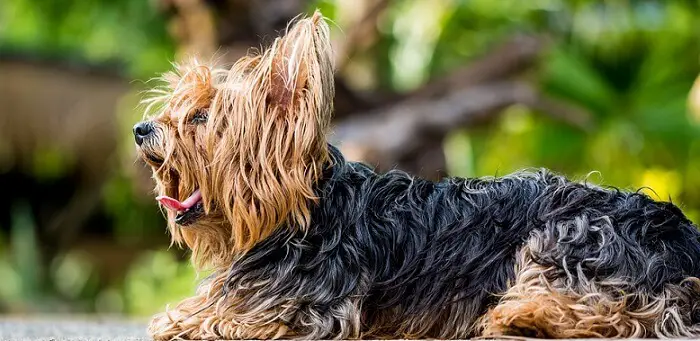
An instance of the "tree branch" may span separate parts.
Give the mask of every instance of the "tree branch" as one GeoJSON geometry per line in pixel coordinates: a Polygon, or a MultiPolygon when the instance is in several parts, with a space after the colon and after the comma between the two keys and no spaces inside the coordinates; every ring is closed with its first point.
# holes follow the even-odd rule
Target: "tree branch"
{"type": "Polygon", "coordinates": [[[536,61],[545,43],[538,37],[521,35],[514,37],[490,51],[483,56],[469,63],[464,67],[452,70],[449,74],[428,83],[427,85],[406,94],[405,97],[430,97],[440,95],[457,88],[462,88],[509,77],[531,67],[536,61]]]}
{"type": "Polygon", "coordinates": [[[522,104],[533,108],[545,110],[544,114],[582,129],[589,129],[593,126],[589,115],[552,100],[544,100],[529,84],[514,81],[494,82],[479,86],[456,90],[443,97],[434,99],[412,98],[390,106],[353,116],[336,124],[332,139],[352,158],[379,165],[383,168],[396,166],[395,164],[431,141],[440,140],[452,130],[472,126],[492,119],[505,108],[514,104],[522,104]]]}

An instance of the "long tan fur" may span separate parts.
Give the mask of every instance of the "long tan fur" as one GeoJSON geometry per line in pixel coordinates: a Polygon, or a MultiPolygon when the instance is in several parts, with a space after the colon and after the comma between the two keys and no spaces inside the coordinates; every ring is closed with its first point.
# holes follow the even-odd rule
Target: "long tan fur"
{"type": "Polygon", "coordinates": [[[154,91],[152,96],[143,101],[149,111],[156,111],[153,121],[158,123],[158,133],[169,135],[158,140],[168,144],[149,149],[165,162],[155,162],[156,192],[183,200],[198,187],[201,191],[207,219],[198,223],[196,229],[182,228],[173,223],[175,213],[169,213],[170,229],[174,243],[184,243],[192,249],[194,262],[199,267],[210,266],[214,268],[226,266],[232,259],[245,252],[279,228],[305,229],[309,222],[310,207],[315,201],[312,185],[321,175],[329,160],[325,136],[331,116],[334,91],[332,62],[328,28],[318,11],[312,17],[298,20],[284,37],[276,39],[264,53],[242,58],[229,69],[218,68],[209,63],[201,63],[196,60],[176,66],[176,71],[162,76],[168,86],[154,91]],[[208,123],[201,125],[188,124],[194,114],[208,114],[208,123]]]}

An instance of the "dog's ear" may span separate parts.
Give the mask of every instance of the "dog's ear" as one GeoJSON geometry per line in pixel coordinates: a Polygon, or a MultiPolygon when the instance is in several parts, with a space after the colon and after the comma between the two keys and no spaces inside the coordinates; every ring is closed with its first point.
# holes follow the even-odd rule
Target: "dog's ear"
{"type": "Polygon", "coordinates": [[[300,20],[289,29],[286,35],[275,42],[268,52],[270,56],[269,75],[269,89],[267,95],[268,105],[279,109],[280,113],[306,113],[318,115],[321,120],[326,121],[330,120],[334,93],[333,70],[333,62],[328,27],[320,13],[316,12],[312,17],[300,20]]]}
{"type": "Polygon", "coordinates": [[[229,71],[226,82],[212,104],[214,115],[211,127],[219,127],[220,134],[210,134],[212,140],[209,144],[214,147],[212,173],[215,180],[209,192],[218,194],[220,205],[233,229],[230,234],[236,251],[245,251],[280,228],[305,229],[310,220],[310,206],[316,198],[313,187],[322,174],[330,159],[325,136],[330,120],[334,93],[332,61],[328,26],[318,11],[310,17],[301,19],[292,25],[285,36],[277,39],[262,55],[240,59],[229,71]]]}

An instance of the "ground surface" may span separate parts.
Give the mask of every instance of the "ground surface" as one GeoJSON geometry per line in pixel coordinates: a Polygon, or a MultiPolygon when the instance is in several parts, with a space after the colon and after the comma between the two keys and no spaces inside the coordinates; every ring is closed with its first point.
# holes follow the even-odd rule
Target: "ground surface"
{"type": "MultiPolygon", "coordinates": [[[[117,319],[75,318],[20,318],[0,318],[0,341],[85,341],[89,340],[142,341],[150,340],[145,333],[145,322],[126,321],[117,319]]],[[[532,339],[514,338],[507,338],[508,341],[523,340],[532,341],[532,339]]]]}
{"type": "Polygon", "coordinates": [[[145,333],[145,322],[136,322],[111,319],[83,318],[37,318],[25,319],[20,317],[14,318],[0,318],[0,341],[8,340],[29,341],[75,341],[100,340],[133,341],[150,340],[145,333]]]}

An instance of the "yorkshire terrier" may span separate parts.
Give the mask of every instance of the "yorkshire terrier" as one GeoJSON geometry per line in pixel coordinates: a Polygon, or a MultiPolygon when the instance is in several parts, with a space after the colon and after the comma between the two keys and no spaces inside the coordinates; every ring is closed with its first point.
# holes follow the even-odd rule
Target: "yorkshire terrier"
{"type": "Polygon", "coordinates": [[[473,179],[451,178],[434,183],[396,170],[380,175],[364,164],[346,161],[337,148],[326,143],[334,94],[333,70],[328,27],[320,13],[298,20],[264,52],[239,59],[231,68],[217,68],[194,61],[163,77],[167,85],[145,100],[153,115],[133,128],[140,156],[152,167],[160,205],[165,209],[173,242],[190,247],[194,266],[212,271],[197,289],[196,294],[153,318],[148,331],[156,339],[387,338],[437,338],[444,339],[514,335],[554,338],[605,337],[700,337],[700,232],[673,203],[655,201],[644,194],[574,182],[545,170],[517,173],[503,177],[473,179]]]}

